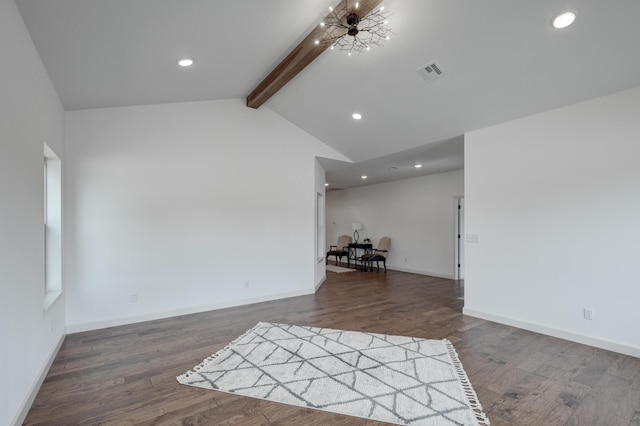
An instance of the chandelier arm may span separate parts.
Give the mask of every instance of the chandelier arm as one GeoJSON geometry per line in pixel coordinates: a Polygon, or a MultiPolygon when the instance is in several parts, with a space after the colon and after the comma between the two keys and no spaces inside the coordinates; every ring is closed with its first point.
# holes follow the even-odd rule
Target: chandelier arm
{"type": "Polygon", "coordinates": [[[360,30],[360,32],[365,32],[370,34],[370,38],[373,39],[377,38],[378,39],[384,39],[389,32],[390,31],[378,31],[375,29],[369,30],[371,29],[362,29],[364,30],[360,30]]]}
{"type": "Polygon", "coordinates": [[[344,45],[347,43],[341,43],[341,41],[342,41],[346,38],[347,34],[345,33],[333,39],[332,44],[333,47],[338,49],[339,50],[348,50],[346,46],[344,45]]]}
{"type": "Polygon", "coordinates": [[[354,50],[358,51],[357,47],[357,43],[358,37],[356,36],[353,37],[353,42],[352,42],[349,50],[349,54],[351,54],[353,50],[354,50]]]}
{"type": "Polygon", "coordinates": [[[388,18],[387,14],[378,9],[379,1],[372,8],[370,2],[365,9],[355,7],[352,1],[342,0],[325,16],[322,26],[326,29],[321,39],[331,44],[331,48],[341,51],[346,51],[350,55],[354,52],[361,53],[373,46],[380,46],[390,31],[387,26],[388,18]]]}
{"type": "Polygon", "coordinates": [[[367,43],[363,42],[361,38],[357,36],[355,36],[354,39],[354,46],[358,46],[356,48],[357,51],[360,51],[367,48],[367,43]]]}

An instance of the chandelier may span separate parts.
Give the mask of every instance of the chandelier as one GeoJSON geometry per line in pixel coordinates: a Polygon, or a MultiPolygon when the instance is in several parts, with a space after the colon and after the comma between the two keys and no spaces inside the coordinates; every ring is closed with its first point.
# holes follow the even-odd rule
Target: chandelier
{"type": "Polygon", "coordinates": [[[372,9],[368,12],[361,10],[359,2],[349,2],[345,0],[334,8],[330,6],[330,12],[319,25],[326,29],[323,39],[330,41],[332,50],[346,51],[350,57],[353,53],[361,53],[369,50],[373,46],[379,46],[384,41],[389,39],[390,30],[388,26],[388,16],[384,11],[384,6],[372,9]]]}

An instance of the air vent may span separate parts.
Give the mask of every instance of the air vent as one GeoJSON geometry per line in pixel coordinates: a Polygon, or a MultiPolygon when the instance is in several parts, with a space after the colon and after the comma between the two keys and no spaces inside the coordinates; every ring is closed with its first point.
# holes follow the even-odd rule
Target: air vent
{"type": "Polygon", "coordinates": [[[426,82],[430,82],[444,75],[443,69],[435,62],[431,62],[419,68],[416,71],[426,82]]]}

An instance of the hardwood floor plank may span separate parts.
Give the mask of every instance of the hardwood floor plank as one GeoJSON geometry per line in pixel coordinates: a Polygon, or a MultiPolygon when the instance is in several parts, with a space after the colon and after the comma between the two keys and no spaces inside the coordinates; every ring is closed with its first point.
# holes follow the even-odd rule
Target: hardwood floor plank
{"type": "Polygon", "coordinates": [[[316,294],[74,334],[66,337],[25,421],[26,425],[348,425],[380,425],[384,423],[248,398],[181,385],[176,378],[225,346],[260,321],[274,322],[438,339],[447,338],[453,343],[492,425],[578,425],[583,426],[640,425],[640,359],[626,356],[462,315],[464,284],[455,281],[388,270],[379,272],[327,273],[327,280],[316,294]]]}

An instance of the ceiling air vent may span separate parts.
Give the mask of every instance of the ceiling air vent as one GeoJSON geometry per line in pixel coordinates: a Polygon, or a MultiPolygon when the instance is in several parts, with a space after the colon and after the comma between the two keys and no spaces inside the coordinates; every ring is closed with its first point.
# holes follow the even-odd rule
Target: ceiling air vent
{"type": "Polygon", "coordinates": [[[431,62],[419,68],[415,71],[427,82],[430,82],[444,75],[444,72],[440,66],[435,62],[431,62]]]}

